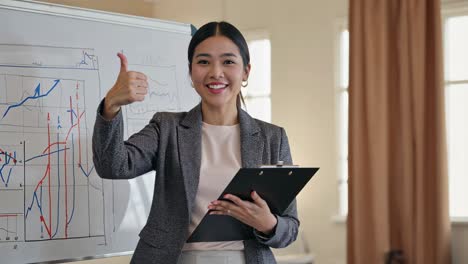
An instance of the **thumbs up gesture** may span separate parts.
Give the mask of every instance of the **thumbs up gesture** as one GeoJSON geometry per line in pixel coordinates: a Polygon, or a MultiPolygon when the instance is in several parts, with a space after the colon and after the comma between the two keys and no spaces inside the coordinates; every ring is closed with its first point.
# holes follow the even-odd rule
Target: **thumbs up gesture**
{"type": "Polygon", "coordinates": [[[143,101],[148,91],[148,87],[147,76],[140,72],[128,71],[128,62],[126,56],[122,53],[118,53],[117,56],[119,57],[121,65],[119,74],[113,87],[108,92],[105,97],[104,108],[102,114],[104,118],[109,120],[115,117],[120,110],[121,106],[129,104],[138,101],[143,101]]]}

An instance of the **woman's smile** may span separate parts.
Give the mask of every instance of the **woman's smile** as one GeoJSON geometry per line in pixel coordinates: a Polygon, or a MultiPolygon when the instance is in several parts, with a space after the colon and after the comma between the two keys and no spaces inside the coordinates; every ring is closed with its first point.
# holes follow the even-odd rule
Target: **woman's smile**
{"type": "Polygon", "coordinates": [[[206,86],[211,93],[215,94],[219,94],[223,92],[228,86],[228,84],[220,82],[212,82],[206,85],[206,86]]]}

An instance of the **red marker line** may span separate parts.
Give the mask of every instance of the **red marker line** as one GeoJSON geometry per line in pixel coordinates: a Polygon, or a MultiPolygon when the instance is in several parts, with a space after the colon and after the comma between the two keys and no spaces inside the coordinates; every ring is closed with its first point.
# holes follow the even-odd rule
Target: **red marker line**
{"type": "MultiPolygon", "coordinates": [[[[50,151],[50,147],[48,149],[48,173],[48,184],[49,202],[49,225],[51,229],[52,227],[52,208],[51,189],[51,179],[50,168],[51,160],[50,151]]],[[[50,146],[50,117],[50,113],[48,113],[48,146],[50,146]]],[[[51,235],[50,231],[48,229],[49,237],[52,238],[51,235]]]]}
{"type": "Polygon", "coordinates": [[[47,152],[48,150],[50,153],[50,148],[55,145],[62,144],[66,144],[66,142],[62,141],[58,141],[60,142],[55,142],[50,144],[43,152],[43,154],[47,152]]]}
{"type": "Polygon", "coordinates": [[[52,237],[51,235],[51,231],[49,227],[47,225],[45,221],[43,216],[41,214],[40,219],[40,220],[44,225],[46,229],[47,233],[48,233],[50,238],[52,237]]]}
{"type": "MultiPolygon", "coordinates": [[[[68,138],[71,132],[72,128],[73,128],[79,124],[77,123],[71,127],[67,134],[65,141],[68,141],[68,138]]],[[[84,116],[82,115],[86,112],[82,112],[80,116],[78,117],[78,121],[84,116]]]]}
{"type": "Polygon", "coordinates": [[[3,215],[0,215],[0,217],[16,217],[19,215],[15,214],[7,214],[3,215]]]}
{"type": "MultiPolygon", "coordinates": [[[[16,166],[17,160],[13,157],[13,153],[9,153],[4,151],[0,148],[0,155],[5,154],[10,157],[13,161],[16,166]]],[[[2,161],[1,157],[0,160],[1,161],[2,161]]]]}
{"type": "MultiPolygon", "coordinates": [[[[55,142],[53,143],[45,149],[44,148],[43,154],[50,149],[53,145],[60,144],[66,144],[66,143],[68,140],[68,138],[73,128],[79,124],[77,123],[70,127],[69,131],[67,133],[67,137],[66,135],[65,141],[55,142]]],[[[80,120],[85,112],[83,112],[79,117],[80,120]]]]}
{"type": "MultiPolygon", "coordinates": [[[[81,144],[80,137],[81,139],[80,132],[80,119],[79,117],[77,122],[78,126],[78,139],[79,155],[79,165],[83,164],[82,163],[81,154],[81,144]]],[[[79,114],[78,99],[78,91],[76,94],[76,100],[77,100],[76,104],[77,116],[82,116],[79,114]]],[[[77,88],[78,90],[78,87],[77,88]]]]}
{"type": "Polygon", "coordinates": [[[43,184],[43,181],[46,177],[47,176],[50,169],[50,165],[48,164],[46,168],[46,170],[43,177],[41,179],[36,186],[34,192],[36,192],[39,186],[43,184]]]}
{"type": "Polygon", "coordinates": [[[64,169],[65,175],[64,173],[65,181],[65,238],[68,238],[68,196],[67,177],[67,155],[67,151],[65,147],[64,158],[64,169]]]}

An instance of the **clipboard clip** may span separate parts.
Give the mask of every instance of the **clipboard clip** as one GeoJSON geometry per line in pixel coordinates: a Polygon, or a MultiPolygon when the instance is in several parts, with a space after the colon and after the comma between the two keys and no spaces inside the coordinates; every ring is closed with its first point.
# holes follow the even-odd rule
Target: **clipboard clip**
{"type": "Polygon", "coordinates": [[[284,161],[278,161],[277,164],[273,165],[261,165],[260,168],[296,168],[300,166],[298,165],[284,165],[284,161]]]}

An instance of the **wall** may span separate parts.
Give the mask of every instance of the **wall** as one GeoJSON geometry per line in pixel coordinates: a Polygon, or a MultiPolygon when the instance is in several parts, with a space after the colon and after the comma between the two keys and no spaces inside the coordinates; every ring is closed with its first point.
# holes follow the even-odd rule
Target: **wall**
{"type": "Polygon", "coordinates": [[[57,4],[79,7],[83,8],[94,9],[104,11],[120,13],[138,16],[153,17],[153,2],[146,0],[133,0],[129,1],[127,0],[44,0],[43,2],[47,2],[57,4]]]}
{"type": "MultiPolygon", "coordinates": [[[[314,1],[306,0],[279,1],[275,0],[193,0],[134,0],[130,1],[120,0],[55,0],[47,1],[77,6],[191,23],[198,27],[211,20],[226,20],[233,23],[242,31],[261,29],[266,30],[271,34],[272,48],[272,114],[273,122],[286,128],[290,141],[295,162],[301,165],[320,166],[321,170],[299,197],[298,202],[302,231],[316,257],[316,262],[322,264],[339,264],[346,263],[346,227],[344,223],[336,223],[332,219],[338,211],[336,137],[334,57],[334,27],[337,19],[345,17],[347,13],[347,0],[314,1]]],[[[468,244],[468,225],[453,225],[453,264],[468,263],[468,254],[463,246],[468,244]]],[[[129,257],[118,257],[102,260],[86,261],[81,264],[117,263],[129,263],[129,257]]],[[[282,254],[295,250],[296,246],[275,253],[282,254]]]]}

